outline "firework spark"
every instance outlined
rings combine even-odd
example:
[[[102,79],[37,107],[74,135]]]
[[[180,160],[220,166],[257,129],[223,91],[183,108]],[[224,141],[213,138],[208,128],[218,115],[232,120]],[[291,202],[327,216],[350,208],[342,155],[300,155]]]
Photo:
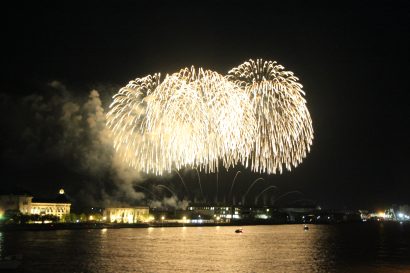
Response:
[[[107,124],[114,132],[116,149],[131,166],[143,171],[160,175],[164,172],[171,172],[173,168],[180,169],[187,166],[192,167],[197,167],[207,172],[215,172],[218,167],[218,163],[221,159],[226,169],[241,162],[245,164],[251,152],[256,129],[255,115],[250,101],[241,88],[230,82],[223,76],[214,71],[199,69],[192,67],[183,69],[176,73],[166,76],[163,82],[159,82],[159,76],[147,77],[131,82],[116,95],[110,111],[107,116],[108,120]]]
[[[306,101],[303,96],[302,86],[292,72],[283,70],[285,68],[274,61],[265,61],[261,59],[255,60],[250,60],[229,71],[227,78],[243,89],[247,94],[251,101],[256,114],[257,126],[257,132],[253,150],[250,158],[251,164],[251,169],[256,172],[276,173],[277,171],[282,172],[283,165],[289,170],[299,164],[310,150],[313,139],[313,132],[312,123],[309,112],[306,106]]]
[[[114,137],[114,146],[119,155],[131,166],[141,171],[158,175],[185,167],[197,168],[206,172],[217,172],[219,161],[227,169],[238,164],[251,165],[252,170],[258,172],[274,173],[278,170],[282,173],[282,165],[289,169],[298,165],[306,155],[312,143],[313,135],[312,124],[300,84],[292,72],[284,71],[282,66],[261,60],[250,61],[232,69],[226,77],[210,70],[186,68],[167,76],[161,82],[159,74],[137,79],[121,89],[114,97],[107,116],[107,126],[112,130]]]
[[[142,125],[145,117],[146,103],[145,99],[149,94],[153,92],[160,82],[160,74],[156,74],[130,81],[125,87],[121,88],[117,94],[113,96],[113,101],[110,106],[111,110],[107,114],[107,125],[113,133],[114,137],[114,148],[121,158],[135,168],[140,168],[141,164],[140,161],[142,154],[146,152],[147,146],[153,141],[151,136],[146,134]]]

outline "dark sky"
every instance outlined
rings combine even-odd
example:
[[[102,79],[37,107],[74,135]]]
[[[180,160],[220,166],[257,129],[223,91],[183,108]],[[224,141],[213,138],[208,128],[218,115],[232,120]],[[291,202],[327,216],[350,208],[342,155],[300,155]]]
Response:
[[[77,136],[71,138],[61,121],[64,116],[61,107],[68,101],[75,101],[85,116],[89,115],[86,105],[91,89],[97,89],[105,112],[113,94],[130,80],[157,72],[172,73],[183,67],[193,65],[215,70],[222,74],[250,58],[261,58],[277,61],[296,74],[304,86],[316,136],[311,152],[298,168],[280,175],[268,175],[253,174],[241,168],[220,173],[220,193],[228,190],[237,170],[243,171],[238,177],[236,191],[243,192],[258,176],[265,179],[251,194],[255,195],[268,185],[277,185],[282,193],[297,190],[304,194],[297,198],[313,199],[324,207],[379,208],[393,204],[410,204],[409,146],[409,92],[410,8],[406,1],[343,1],[333,3],[304,1],[249,1],[248,5],[231,2],[193,1],[182,4],[153,2],[146,3],[118,1],[103,5],[99,1],[76,4],[70,1],[32,3],[16,2],[2,8],[1,25],[2,46],[1,117],[1,157],[2,187],[22,186],[37,194],[48,194],[63,186],[76,198],[104,198],[101,192],[95,193],[95,187],[106,187],[108,196],[119,179],[109,171],[96,171],[77,163],[84,153],[95,148],[89,133],[87,139]],[[201,173],[202,184],[207,195],[212,199],[215,176]],[[184,177],[192,188],[198,187],[191,172],[184,172]],[[175,177],[164,179],[166,185],[176,184]],[[43,102],[40,110],[36,107],[39,100]],[[152,178],[143,183],[148,188]],[[105,160],[99,154],[96,159]]]

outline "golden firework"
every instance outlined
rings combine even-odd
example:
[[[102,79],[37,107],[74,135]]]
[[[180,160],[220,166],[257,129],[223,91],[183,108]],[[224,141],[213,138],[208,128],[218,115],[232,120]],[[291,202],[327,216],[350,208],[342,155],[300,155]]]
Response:
[[[241,88],[230,82],[223,76],[214,71],[199,69],[192,67],[183,69],[171,75],[167,75],[163,81],[159,83],[159,77],[146,77],[132,82],[121,90],[115,97],[110,111],[107,115],[108,120],[107,124],[114,132],[116,149],[129,164],[139,170],[160,175],[164,172],[171,172],[173,168],[179,169],[186,166],[201,168],[206,172],[213,172],[217,170],[219,159],[227,169],[241,162],[245,164],[251,152],[256,129],[255,117],[250,101]]]
[[[259,60],[249,61],[231,70],[225,77],[214,71],[194,68],[185,68],[160,80],[160,74],[137,79],[120,89],[114,97],[107,116],[107,125],[113,132],[115,149],[125,162],[138,170],[158,175],[188,166],[209,172],[216,172],[220,161],[225,168],[233,167],[239,164],[251,167],[252,171],[270,173],[282,172],[283,166],[290,170],[292,166],[296,167],[307,155],[313,140],[312,122],[303,95],[302,86],[294,75],[275,62]]]
[[[261,59],[255,60],[250,60],[229,71],[226,78],[242,88],[247,94],[250,99],[255,112],[257,124],[256,129],[257,131],[252,153],[250,158],[251,164],[251,169],[256,172],[276,173],[277,171],[282,172],[283,165],[289,170],[299,164],[310,150],[313,139],[313,134],[312,121],[303,94],[302,86],[292,72],[283,70],[285,68],[274,61],[265,61]]]

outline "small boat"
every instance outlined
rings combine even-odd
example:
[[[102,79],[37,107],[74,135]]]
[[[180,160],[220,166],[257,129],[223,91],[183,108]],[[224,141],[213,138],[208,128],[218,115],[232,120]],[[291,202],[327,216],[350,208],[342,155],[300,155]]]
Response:
[[[305,223],[304,228],[305,232],[307,230],[309,230],[309,228]]]
[[[19,267],[21,263],[21,256],[19,255],[10,255],[12,256],[7,256],[0,259],[0,270],[7,269],[15,269]]]
[[[236,228],[235,233],[243,233],[243,229],[241,228],[237,229]]]

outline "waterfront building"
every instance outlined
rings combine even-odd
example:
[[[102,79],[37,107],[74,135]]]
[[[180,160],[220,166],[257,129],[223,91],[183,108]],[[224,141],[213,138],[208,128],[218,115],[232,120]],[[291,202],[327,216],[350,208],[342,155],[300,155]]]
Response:
[[[0,194],[0,215],[7,213],[5,212],[19,213],[27,215],[51,215],[59,217],[60,219],[66,214],[70,214],[71,202],[67,198],[62,188],[56,198],[48,199],[42,199],[33,197],[31,193],[24,191],[17,191],[9,193],[4,193]]]
[[[148,221],[149,217],[149,207],[143,206],[139,206],[141,207],[123,207],[109,208],[105,208],[103,214],[103,219],[108,222],[113,223],[133,223],[144,222]]]
[[[70,213],[71,203],[67,198],[65,194],[63,189],[61,189],[57,197],[52,199],[45,199],[33,198],[31,203],[31,207],[30,214],[39,215],[51,215],[59,217],[60,219],[65,215]]]
[[[212,219],[217,222],[230,222],[234,219],[238,220],[241,219],[241,207],[235,206],[225,206],[205,205],[192,205],[188,207],[188,211],[195,217],[197,215],[202,217],[202,219]]]
[[[13,192],[5,193],[1,193],[0,196],[0,215],[4,214],[8,211],[14,212],[18,212],[24,214],[30,214],[31,208],[31,202],[33,198],[33,197],[30,192],[22,191],[15,191]]]

